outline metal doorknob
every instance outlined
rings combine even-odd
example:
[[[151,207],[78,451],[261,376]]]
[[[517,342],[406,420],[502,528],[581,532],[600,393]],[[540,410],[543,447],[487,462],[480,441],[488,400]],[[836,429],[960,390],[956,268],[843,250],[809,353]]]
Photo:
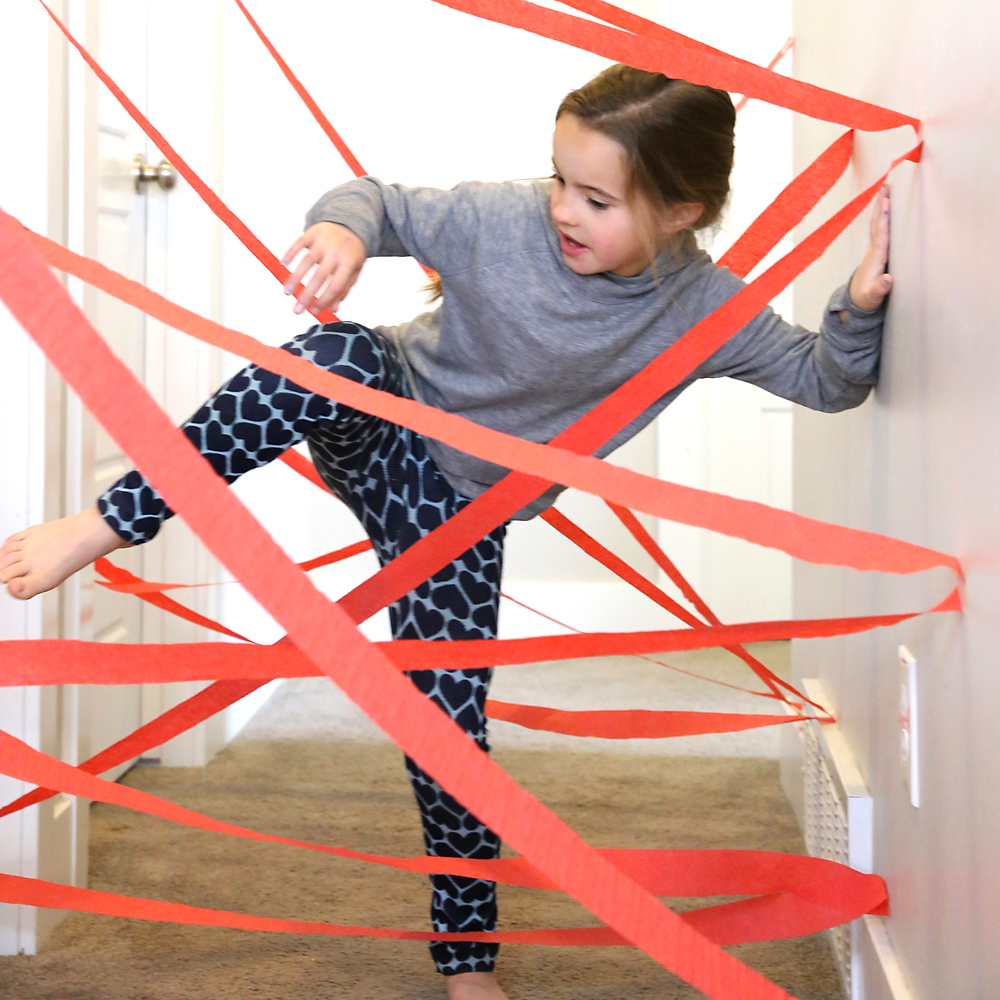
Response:
[[[175,186],[177,177],[176,169],[164,158],[156,167],[145,162],[142,154],[136,154],[132,162],[131,172],[134,179],[135,193],[142,193],[142,186],[147,183],[156,182],[162,190],[168,191]]]

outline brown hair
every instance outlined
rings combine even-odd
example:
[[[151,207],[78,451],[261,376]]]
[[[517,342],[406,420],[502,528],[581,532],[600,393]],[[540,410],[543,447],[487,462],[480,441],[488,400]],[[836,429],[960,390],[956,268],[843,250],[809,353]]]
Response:
[[[735,110],[729,93],[616,63],[564,98],[557,111],[556,120],[569,112],[587,128],[615,140],[625,151],[628,172],[626,194],[630,200],[640,195],[654,209],[680,203],[702,203],[703,213],[690,228],[698,230],[717,225],[728,198],[734,148]]]
[[[616,63],[564,98],[556,112],[556,121],[564,114],[573,114],[587,128],[615,140],[624,149],[627,165],[627,199],[642,198],[653,210],[681,203],[701,203],[704,211],[690,228],[698,231],[718,224],[729,194],[734,151],[735,108],[728,92]],[[436,275],[426,289],[433,293],[430,302],[442,296],[440,280]],[[656,249],[651,227],[647,235],[653,257]]]

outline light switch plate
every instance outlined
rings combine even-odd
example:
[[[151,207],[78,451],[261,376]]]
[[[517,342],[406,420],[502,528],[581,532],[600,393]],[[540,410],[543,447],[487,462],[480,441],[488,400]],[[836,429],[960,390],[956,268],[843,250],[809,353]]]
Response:
[[[904,645],[898,648],[899,666],[899,715],[900,737],[900,769],[904,787],[907,789],[912,807],[920,807],[919,760],[919,727],[917,677],[917,662]]]

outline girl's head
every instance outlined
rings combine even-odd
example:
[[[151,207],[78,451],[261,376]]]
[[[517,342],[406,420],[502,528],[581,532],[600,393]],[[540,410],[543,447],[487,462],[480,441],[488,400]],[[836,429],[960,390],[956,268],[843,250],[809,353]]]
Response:
[[[566,96],[557,111],[553,147],[554,181],[550,206],[566,264],[581,275],[609,271],[626,276],[640,273],[681,230],[708,228],[718,221],[726,202],[733,159],[735,112],[729,93],[618,64],[607,69],[584,86]]]

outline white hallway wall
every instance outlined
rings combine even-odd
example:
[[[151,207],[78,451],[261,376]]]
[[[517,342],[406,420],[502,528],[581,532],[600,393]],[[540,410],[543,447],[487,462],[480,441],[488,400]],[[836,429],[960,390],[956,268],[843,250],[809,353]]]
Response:
[[[496,180],[549,174],[554,110],[566,92],[584,82],[609,63],[588,53],[484,22],[431,3],[327,4],[298,0],[295,19],[275,0],[257,0],[253,12],[368,171],[388,180],[445,187],[469,178]],[[224,197],[269,247],[281,254],[298,234],[305,211],[320,193],[352,176],[231,3],[225,6]],[[790,411],[787,405],[754,388],[724,380],[691,389],[671,413],[620,451],[613,459],[666,478],[788,506],[790,502]],[[669,627],[673,619],[647,599],[637,596],[541,521],[513,524],[506,553],[505,588],[513,595],[580,628]],[[788,616],[791,570],[786,558],[736,542],[660,524],[661,537],[682,568],[730,620]],[[351,515],[281,466],[242,480],[235,488],[292,555],[302,560],[362,536]],[[734,204],[714,250],[722,251],[791,176],[790,125],[787,113],[754,102],[740,116]],[[767,62],[789,34],[790,0],[770,0],[751,15],[736,3],[685,6],[636,0],[627,7],[757,62]],[[281,343],[304,328],[270,277],[228,233],[224,245],[223,321],[271,343]],[[411,259],[371,259],[341,313],[369,325],[401,323],[426,308],[423,274]],[[654,579],[657,569],[603,505],[592,496],[566,494],[559,507]],[[236,586],[225,590],[227,620],[264,638],[280,634]],[[377,567],[372,554],[312,574],[321,587],[337,597]],[[504,635],[554,632],[554,625],[507,604],[501,616]],[[386,634],[384,617],[369,623],[370,635]],[[754,421],[764,432],[747,434]]]
[[[1000,449],[998,396],[1000,299],[994,265],[1000,216],[997,187],[1000,9],[993,3],[894,2],[821,4],[795,0],[796,76],[921,117],[926,147],[918,169],[906,164],[894,174],[891,268],[897,282],[889,308],[879,389],[861,408],[835,417],[796,411],[794,505],[802,513],[896,536],[960,556],[967,574],[964,614],[937,615],[853,638],[794,643],[795,674],[825,678],[875,800],[875,869],[887,879],[891,901],[890,931],[916,998],[1000,996],[1000,857],[995,844],[1000,821],[997,650],[1000,643]],[[950,572],[937,571],[904,578],[795,565],[795,615],[805,617],[909,610],[932,606],[955,584]],[[921,807],[910,807],[899,776],[896,647],[904,642],[919,660]],[[860,221],[796,286],[796,308],[802,322],[815,322],[831,283],[844,280],[865,246],[864,224]],[[822,216],[878,176],[891,157],[914,142],[911,129],[888,135],[859,137],[853,173],[825,203]],[[839,130],[798,118],[795,136],[796,169],[801,169]]]

